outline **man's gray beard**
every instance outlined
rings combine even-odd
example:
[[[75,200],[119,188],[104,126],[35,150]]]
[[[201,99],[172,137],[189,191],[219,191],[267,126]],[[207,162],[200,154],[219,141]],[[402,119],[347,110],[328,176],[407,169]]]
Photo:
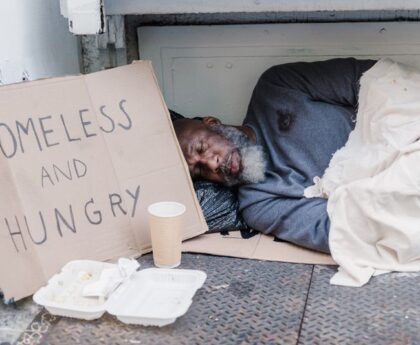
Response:
[[[242,168],[237,177],[230,176],[229,169],[226,165],[227,162],[223,162],[221,169],[225,179],[225,185],[230,186],[238,184],[258,183],[264,180],[267,162],[263,148],[259,145],[255,144],[241,131],[234,127],[218,124],[208,126],[213,130],[224,137],[230,142],[231,142],[238,151],[241,158],[241,168]]]

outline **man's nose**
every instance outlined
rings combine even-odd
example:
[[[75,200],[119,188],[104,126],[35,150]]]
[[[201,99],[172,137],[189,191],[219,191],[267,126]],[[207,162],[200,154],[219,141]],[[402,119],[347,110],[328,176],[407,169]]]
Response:
[[[203,164],[207,166],[209,170],[210,170],[216,173],[218,172],[220,165],[220,156],[216,154],[210,154],[212,155],[207,155],[201,158],[201,164]]]

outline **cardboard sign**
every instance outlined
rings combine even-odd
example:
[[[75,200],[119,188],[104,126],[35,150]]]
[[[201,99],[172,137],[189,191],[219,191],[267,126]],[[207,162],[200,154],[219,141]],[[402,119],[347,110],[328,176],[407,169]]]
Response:
[[[184,239],[203,233],[207,228],[194,192],[190,178],[174,133],[168,113],[149,62],[143,61],[126,66],[89,75],[58,78],[0,87],[0,288],[7,299],[18,299],[30,295],[40,287],[69,260],[76,259],[106,260],[122,256],[140,255],[150,250],[150,238],[146,208],[153,202],[170,200],[184,203],[187,208],[184,226]]]

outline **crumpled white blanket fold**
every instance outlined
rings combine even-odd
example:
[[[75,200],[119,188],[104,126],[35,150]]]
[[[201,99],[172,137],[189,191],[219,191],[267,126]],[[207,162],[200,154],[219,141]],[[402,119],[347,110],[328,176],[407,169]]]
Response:
[[[386,59],[378,62],[364,74],[360,81],[359,106],[356,125],[344,147],[335,153],[323,177],[314,179],[315,184],[305,190],[305,197],[328,197],[327,209],[331,223],[330,227],[329,244],[332,256],[339,266],[338,272],[331,279],[332,284],[352,286],[361,286],[368,282],[371,276],[389,271],[420,271],[420,77],[420,71]]]

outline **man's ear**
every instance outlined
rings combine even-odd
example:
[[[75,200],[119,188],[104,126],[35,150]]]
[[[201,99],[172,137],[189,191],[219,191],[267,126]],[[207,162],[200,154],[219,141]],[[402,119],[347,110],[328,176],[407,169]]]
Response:
[[[210,116],[207,116],[202,118],[202,122],[206,125],[222,124],[221,123],[221,122],[218,118]]]

